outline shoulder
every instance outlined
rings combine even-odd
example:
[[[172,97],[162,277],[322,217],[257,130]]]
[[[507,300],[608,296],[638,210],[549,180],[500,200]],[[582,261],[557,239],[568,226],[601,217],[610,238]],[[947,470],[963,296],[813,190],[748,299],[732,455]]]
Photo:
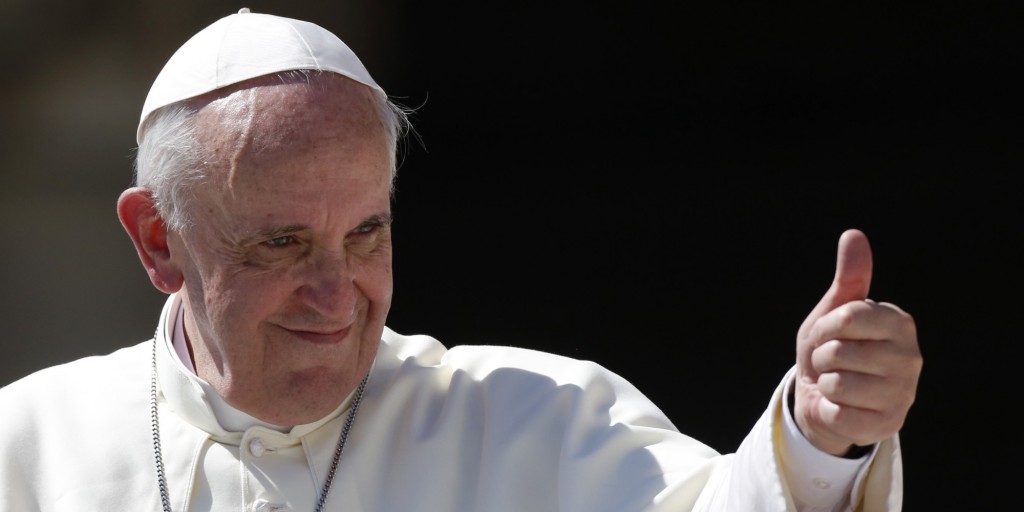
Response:
[[[77,397],[88,395],[100,397],[123,393],[127,389],[139,388],[144,391],[148,385],[147,373],[150,342],[144,342],[137,345],[120,349],[108,355],[92,356],[37,371],[0,389],[0,408],[16,414],[21,418],[28,419],[38,414],[44,414],[56,404],[60,404],[60,410],[71,411],[84,405]]]
[[[459,345],[449,348],[433,337],[425,335],[401,335],[387,328],[382,339],[381,352],[378,362],[387,365],[386,360],[392,360],[408,366],[437,368],[466,373],[476,379],[486,379],[505,372],[514,371],[524,377],[532,376],[549,379],[557,384],[583,383],[595,379],[606,379],[620,381],[620,377],[597,363],[532,349],[505,345]]]
[[[659,408],[631,383],[616,373],[595,362],[521,347],[500,345],[462,345],[446,348],[434,338],[427,336],[404,336],[387,330],[382,344],[383,360],[401,354],[401,363],[388,374],[387,380],[393,383],[416,382],[417,396],[421,399],[428,388],[434,394],[446,397],[459,396],[504,405],[517,404],[528,409],[544,402],[566,410],[590,410],[593,414],[610,415],[624,421],[647,423],[661,427],[674,428]]]
[[[0,407],[8,418],[0,423],[0,486],[20,491],[10,499],[55,499],[79,489],[126,484],[125,460],[144,460],[150,430],[148,410],[151,342],[145,342],[102,356],[92,356],[38,371],[0,389]],[[84,460],[97,462],[84,471]],[[19,509],[25,508],[24,502],[14,501]],[[0,498],[0,510],[5,501]]]

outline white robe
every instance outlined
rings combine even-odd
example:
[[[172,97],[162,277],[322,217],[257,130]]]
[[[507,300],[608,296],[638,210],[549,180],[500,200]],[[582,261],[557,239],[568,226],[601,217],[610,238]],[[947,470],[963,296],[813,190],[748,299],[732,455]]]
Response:
[[[664,414],[626,380],[593,363],[524,349],[489,346],[463,346],[447,349],[429,336],[403,336],[386,329],[357,418],[339,465],[326,509],[353,512],[486,512],[769,511],[796,510],[778,451],[782,422],[783,384],[776,390],[766,411],[736,453],[723,455],[678,431]],[[0,390],[0,512],[65,511],[160,511],[149,404],[152,340],[100,357],[93,357],[43,370]],[[199,381],[175,356],[168,337],[168,316],[175,310],[172,296],[164,310],[156,340],[159,390],[160,433],[171,507],[176,511],[312,511],[346,417],[351,396],[328,418],[281,433],[258,425],[239,433],[223,430]],[[902,497],[902,470],[897,437],[880,443],[871,460],[858,474],[850,495],[863,511],[900,510]]]

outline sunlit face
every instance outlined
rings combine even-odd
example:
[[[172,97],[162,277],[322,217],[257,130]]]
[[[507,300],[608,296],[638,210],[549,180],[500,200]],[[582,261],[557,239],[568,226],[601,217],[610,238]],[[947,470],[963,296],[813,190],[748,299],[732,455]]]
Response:
[[[281,425],[309,423],[331,413],[369,371],[383,330],[392,295],[392,251],[390,221],[390,162],[385,135],[370,89],[344,77],[316,78],[312,84],[261,80],[213,101],[198,112],[199,139],[204,142],[211,179],[195,187],[196,197],[189,210],[195,227],[169,234],[171,257],[184,275],[185,325],[199,376],[208,381],[231,405],[262,420]]]

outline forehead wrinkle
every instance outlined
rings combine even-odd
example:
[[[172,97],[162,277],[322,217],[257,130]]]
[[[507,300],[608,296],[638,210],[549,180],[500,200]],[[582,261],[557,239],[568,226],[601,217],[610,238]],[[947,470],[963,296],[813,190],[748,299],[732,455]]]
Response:
[[[320,113],[315,109],[306,84],[291,84],[289,92],[266,86],[248,88],[225,97],[219,129],[226,132],[221,142],[227,153],[227,185],[230,190],[238,183],[242,171],[250,170],[248,163],[260,161],[264,168],[272,168],[272,163],[287,153],[288,147],[300,147],[313,148],[317,142],[331,138],[330,134],[321,134],[320,130],[308,129],[316,124]]]
[[[243,157],[254,143],[253,134],[256,124],[258,107],[255,87],[233,91],[223,96],[211,100],[199,111],[201,132],[200,140],[205,140],[208,162],[217,168],[222,161],[226,167],[226,186],[230,193],[236,181]]]
[[[237,179],[240,162],[243,156],[253,143],[252,137],[255,125],[255,111],[256,113],[254,93],[251,89],[245,93],[246,100],[241,107],[242,111],[238,114],[234,124],[236,136],[232,155],[230,157],[230,164],[228,169],[227,186],[230,191],[234,191],[234,185]]]
[[[268,239],[310,231],[311,229],[308,225],[302,224],[292,224],[280,226],[262,226],[249,229],[240,234],[239,239],[239,243],[243,245]]]

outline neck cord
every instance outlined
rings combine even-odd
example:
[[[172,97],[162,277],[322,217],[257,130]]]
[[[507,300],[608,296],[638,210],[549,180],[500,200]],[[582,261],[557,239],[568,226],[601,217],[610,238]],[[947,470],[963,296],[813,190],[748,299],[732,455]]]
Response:
[[[157,479],[163,512],[171,512],[169,495],[161,449],[157,399],[157,380],[156,337],[153,338],[150,400],[152,433]],[[351,404],[349,413],[340,436],[324,483],[318,498],[315,512],[323,512],[338,467],[340,459],[360,405],[369,376],[368,374],[360,383],[357,388]]]

